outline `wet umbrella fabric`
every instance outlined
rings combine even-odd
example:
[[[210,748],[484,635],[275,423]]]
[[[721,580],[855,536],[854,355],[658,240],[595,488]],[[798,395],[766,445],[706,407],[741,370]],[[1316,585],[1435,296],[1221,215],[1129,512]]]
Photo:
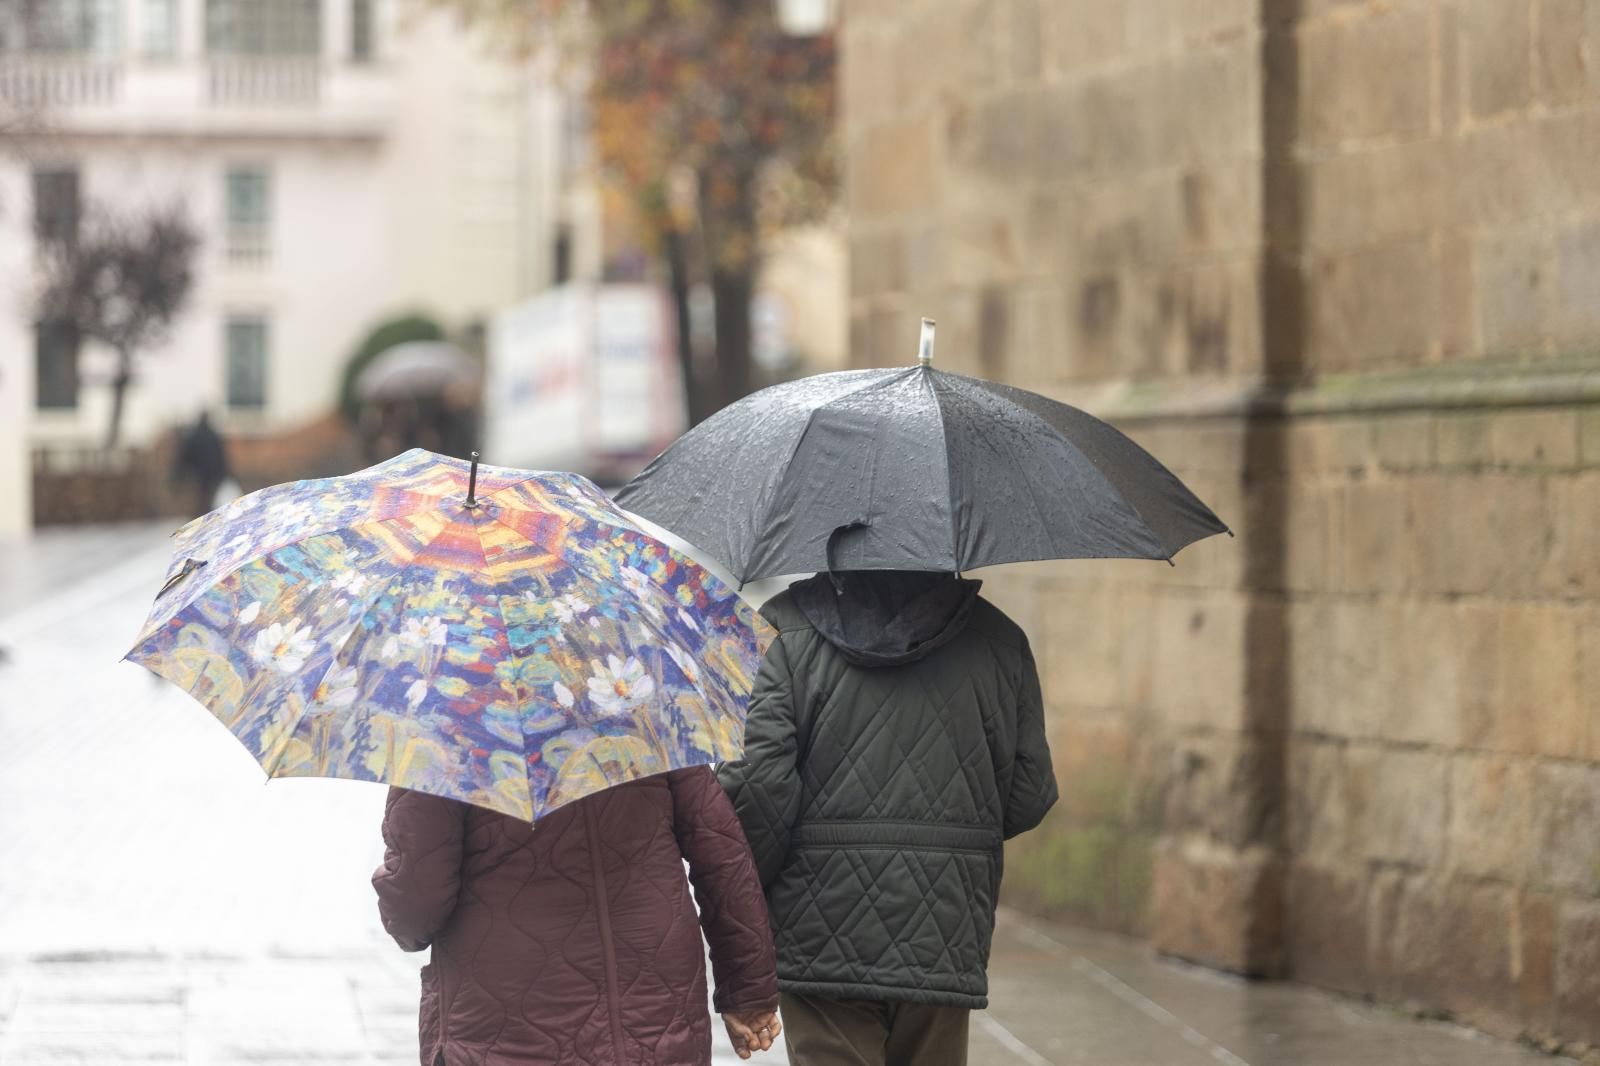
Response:
[[[354,475],[274,486],[243,498],[180,529],[166,582],[129,657],[187,691],[216,716],[273,776],[320,776],[380,781],[462,800],[530,820],[574,799],[638,777],[739,756],[749,692],[771,630],[729,587],[695,563],[639,530],[597,487],[575,475],[480,467],[469,507],[469,464],[416,449]]]
[[[680,438],[616,496],[621,506],[677,534],[720,563],[739,581],[826,570],[968,570],[999,563],[1049,559],[1124,557],[1167,560],[1194,540],[1226,531],[1225,525],[1166,468],[1117,429],[1075,408],[1020,389],[920,366],[900,369],[852,371],[820,375],[764,390],[724,410]]]

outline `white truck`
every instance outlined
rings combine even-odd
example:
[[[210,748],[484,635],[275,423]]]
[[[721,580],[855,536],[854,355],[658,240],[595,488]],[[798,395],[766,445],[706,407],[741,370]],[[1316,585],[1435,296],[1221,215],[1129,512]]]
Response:
[[[622,483],[684,430],[686,418],[671,304],[664,293],[650,285],[574,283],[551,289],[495,316],[489,332],[484,407],[484,462],[525,468],[573,470],[608,486]]]

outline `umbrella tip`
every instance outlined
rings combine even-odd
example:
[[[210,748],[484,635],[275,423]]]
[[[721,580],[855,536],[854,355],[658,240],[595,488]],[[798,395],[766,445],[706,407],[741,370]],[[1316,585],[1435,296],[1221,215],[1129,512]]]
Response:
[[[933,359],[936,323],[932,318],[922,317],[921,322],[918,357],[921,366],[931,366]]]
[[[477,506],[475,495],[477,472],[480,454],[477,450],[470,453],[471,459],[471,466],[469,478],[469,488],[466,505],[469,509]]]

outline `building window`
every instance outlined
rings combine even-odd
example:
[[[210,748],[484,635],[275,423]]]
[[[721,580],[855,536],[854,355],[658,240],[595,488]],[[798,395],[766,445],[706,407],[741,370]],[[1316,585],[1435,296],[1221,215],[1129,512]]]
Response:
[[[262,264],[270,255],[271,202],[270,177],[268,171],[259,167],[235,167],[227,171],[225,178],[225,253],[229,262],[240,264]]]
[[[269,332],[267,320],[259,316],[234,316],[229,319],[226,326],[226,395],[229,408],[239,410],[260,410],[265,406]]]
[[[358,63],[369,63],[375,58],[374,0],[350,0],[350,37],[352,61]]]
[[[79,171],[71,167],[57,167],[36,169],[33,175],[34,223],[36,237],[41,242],[73,242],[78,235],[81,216]]]
[[[157,60],[170,60],[176,57],[178,45],[179,16],[177,0],[144,0],[144,34],[143,51],[147,58]]]
[[[206,40],[208,52],[217,55],[270,56],[316,56],[321,52],[321,0],[273,0],[269,4],[258,0],[206,0]]]
[[[10,19],[7,37],[18,42],[25,51],[110,57],[118,51],[120,22],[119,0],[36,0],[32,3],[24,3],[14,12],[5,11],[10,5],[0,4],[0,19]]]
[[[79,387],[78,364],[80,341],[77,331],[70,323],[41,322],[35,328],[36,382],[36,407],[41,410],[68,410],[77,408]]]

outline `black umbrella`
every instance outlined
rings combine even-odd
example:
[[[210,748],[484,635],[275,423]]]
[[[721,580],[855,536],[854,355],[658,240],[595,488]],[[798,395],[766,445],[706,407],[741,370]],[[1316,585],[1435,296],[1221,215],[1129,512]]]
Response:
[[[673,532],[725,565],[738,581],[826,570],[968,570],[992,564],[1043,559],[1120,557],[1168,560],[1185,545],[1228,528],[1166,468],[1117,429],[1077,409],[1021,389],[932,369],[932,321],[924,320],[920,366],[830,373],[763,390],[723,410],[676,441],[617,495],[620,505]]]

